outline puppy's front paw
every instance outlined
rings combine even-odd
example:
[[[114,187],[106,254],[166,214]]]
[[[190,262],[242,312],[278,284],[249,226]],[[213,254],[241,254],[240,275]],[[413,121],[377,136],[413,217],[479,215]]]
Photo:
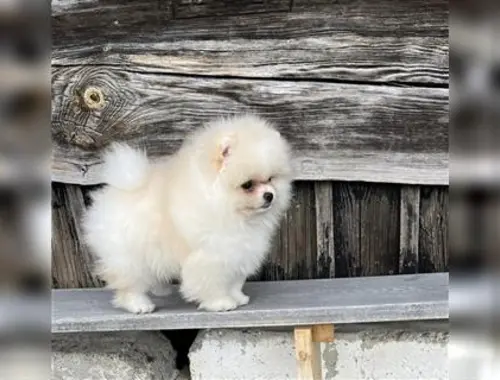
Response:
[[[215,299],[215,300],[206,301],[202,302],[199,306],[199,309],[203,309],[209,311],[228,311],[236,309],[238,307],[238,303],[232,298],[228,297],[224,297],[224,298]]]
[[[132,313],[139,314],[150,313],[154,311],[156,307],[154,303],[145,294],[137,293],[123,293],[121,292],[116,294],[116,295],[112,302],[113,306],[118,308],[122,308]]]
[[[240,291],[236,292],[235,291],[232,295],[233,299],[237,302],[238,306],[242,306],[248,304],[250,299],[249,298],[249,297],[242,292]]]

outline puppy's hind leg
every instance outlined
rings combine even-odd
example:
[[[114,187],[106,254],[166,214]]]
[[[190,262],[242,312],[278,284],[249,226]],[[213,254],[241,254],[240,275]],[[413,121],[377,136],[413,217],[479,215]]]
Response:
[[[237,308],[239,304],[231,294],[231,289],[232,285],[228,273],[224,273],[224,267],[221,263],[200,251],[191,254],[184,264],[182,270],[182,284],[180,289],[181,293],[186,300],[199,303],[199,308],[209,311],[228,311]]]

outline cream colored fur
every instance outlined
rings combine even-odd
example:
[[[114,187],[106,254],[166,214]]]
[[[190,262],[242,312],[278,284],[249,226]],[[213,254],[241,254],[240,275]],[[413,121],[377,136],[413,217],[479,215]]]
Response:
[[[159,162],[149,162],[143,153],[122,145],[115,145],[105,156],[103,182],[110,184],[93,194],[93,203],[84,217],[83,224],[87,243],[96,257],[97,272],[115,292],[114,305],[136,313],[152,312],[156,307],[146,293],[151,292],[161,295],[168,294],[168,283],[173,279],[181,279],[181,293],[186,300],[196,302],[200,308],[212,311],[226,311],[248,303],[250,299],[241,291],[246,278],[258,271],[270,247],[271,239],[290,201],[292,173],[290,148],[286,142],[268,122],[256,116],[246,115],[212,122],[189,137],[177,153]],[[273,194],[273,201],[265,207],[264,193]],[[240,186],[249,180],[253,180],[251,189],[245,189]]]

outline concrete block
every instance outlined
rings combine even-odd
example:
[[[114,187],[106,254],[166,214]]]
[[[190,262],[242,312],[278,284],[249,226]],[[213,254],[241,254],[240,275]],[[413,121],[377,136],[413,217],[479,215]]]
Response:
[[[295,368],[295,360],[290,333],[273,332],[258,330],[207,330],[200,333],[193,344],[189,355],[192,380],[226,380],[263,379],[269,380],[280,379],[294,379],[296,375]]]
[[[52,380],[171,380],[178,379],[180,375],[175,368],[175,358],[176,354],[167,338],[158,333],[152,332],[121,332],[119,333],[92,333],[70,334],[54,334],[52,341]]]
[[[448,333],[444,327],[436,328],[429,326],[404,325],[349,327],[337,330],[335,343],[322,345],[322,361],[324,378],[330,380],[417,380],[442,380],[449,379],[447,349]],[[199,334],[191,349],[190,355],[192,380],[264,380],[296,379],[296,366],[292,331],[242,330],[208,330]]]

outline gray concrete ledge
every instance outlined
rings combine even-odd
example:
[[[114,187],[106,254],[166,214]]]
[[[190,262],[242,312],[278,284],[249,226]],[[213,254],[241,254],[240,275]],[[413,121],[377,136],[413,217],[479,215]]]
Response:
[[[256,328],[290,326],[329,323],[343,324],[364,323],[385,323],[393,321],[436,320],[449,318],[449,273],[432,273],[427,274],[307,280],[263,282],[247,282],[244,291],[252,300],[249,304],[229,312],[215,312],[201,311],[192,303],[188,304],[182,299],[177,291],[167,297],[157,297],[153,299],[158,309],[155,313],[139,315],[113,308],[111,304],[112,293],[105,289],[52,289],[52,333],[103,331],[170,330],[221,328]]]
[[[325,379],[334,380],[442,380],[449,379],[447,346],[448,340],[447,324],[418,324],[347,326],[336,331],[336,342],[322,346],[323,375]],[[296,364],[294,354],[292,331],[246,330],[207,330],[200,333],[191,349],[190,355],[192,380],[279,380],[296,378]]]
[[[178,379],[179,374],[175,367],[175,353],[168,339],[158,333],[150,332],[127,332],[123,333],[97,333],[59,334],[53,335],[52,344],[52,380],[171,380]]]

